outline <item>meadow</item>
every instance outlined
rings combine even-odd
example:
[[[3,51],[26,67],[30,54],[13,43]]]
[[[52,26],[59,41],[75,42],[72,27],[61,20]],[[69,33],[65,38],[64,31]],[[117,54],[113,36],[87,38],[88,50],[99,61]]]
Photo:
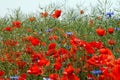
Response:
[[[87,12],[83,9],[77,9],[77,11],[73,9],[68,10],[64,11],[58,7],[53,7],[50,9],[43,9],[38,15],[32,14],[34,15],[26,15],[22,13],[20,9],[13,10],[12,13],[7,16],[0,19],[0,80],[120,80],[120,19],[118,14],[113,11],[108,11],[104,8],[99,7],[94,9],[91,12],[91,14],[86,14]]]

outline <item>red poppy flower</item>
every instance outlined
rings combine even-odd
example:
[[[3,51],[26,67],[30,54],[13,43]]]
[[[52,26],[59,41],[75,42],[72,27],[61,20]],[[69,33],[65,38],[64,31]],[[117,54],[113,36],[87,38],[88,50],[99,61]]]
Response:
[[[10,78],[1,78],[0,76],[0,80],[10,80]]]
[[[103,43],[99,41],[97,42],[98,41],[93,41],[89,43],[91,46],[96,48],[99,49],[103,47],[104,47]]]
[[[78,78],[75,74],[71,74],[67,76],[68,78],[68,80],[80,80],[80,78]]]
[[[49,76],[50,80],[59,80],[59,75],[54,73],[55,74],[50,74]]]
[[[9,31],[9,32],[12,31],[12,28],[8,26],[2,30]]]
[[[93,54],[95,51],[93,47],[88,43],[87,45],[86,43],[84,47],[86,51],[88,54]]]
[[[58,49],[58,54],[60,55],[63,54],[61,55],[66,54],[69,53],[67,52],[69,51],[63,48],[59,48],[61,49]]]
[[[31,41],[35,38],[32,36],[27,36],[27,40],[30,41]]]
[[[111,51],[112,50],[110,50],[106,48],[106,50],[101,51],[101,54],[97,56],[96,55],[86,61],[91,65],[98,66],[103,66],[104,65],[109,66],[113,66],[113,64],[115,60],[115,59]]]
[[[87,74],[87,80],[96,80],[94,76],[90,74]]]
[[[3,76],[5,73],[3,70],[0,70],[0,76]]]
[[[37,76],[41,74],[42,74],[42,70],[41,69],[37,64],[34,64],[32,65],[31,66],[27,71],[29,74],[32,74]]]
[[[26,80],[27,76],[24,72],[23,74],[21,74],[18,78],[18,80]]]
[[[16,58],[20,57],[22,53],[20,52],[16,52],[13,54],[17,57]]]
[[[18,67],[23,68],[26,64],[26,62],[22,61],[17,61],[16,63]]]
[[[41,17],[47,17],[48,16],[48,12],[44,12],[40,13]]]
[[[109,39],[108,42],[109,45],[115,45],[116,43],[116,41],[112,39]]]
[[[49,60],[45,59],[40,59],[42,60],[38,60],[38,65],[42,67],[43,66],[49,66],[50,62]]]
[[[108,49],[106,48],[101,48],[100,50],[99,48],[99,53],[102,54],[108,54]]]
[[[13,23],[12,21],[12,26],[15,28],[20,28],[21,26],[21,22],[19,21],[14,21]]]
[[[24,51],[29,54],[30,54],[34,51],[33,50],[30,46],[26,46]]]
[[[120,80],[120,65],[117,65],[113,68],[112,73],[113,80]]]
[[[51,49],[46,52],[46,56],[52,56],[57,57],[58,56],[57,51],[58,50],[52,49]]]
[[[34,17],[30,17],[29,20],[31,22],[32,22],[37,18]]]
[[[111,34],[114,32],[114,28],[108,28],[108,33]]]
[[[105,80],[105,76],[103,75],[99,75],[99,80]]]
[[[101,67],[100,69],[102,72],[102,73],[105,77],[104,76],[105,80],[114,80],[110,78],[112,78],[110,72],[109,68],[107,67],[103,67],[105,68]]]
[[[96,67],[101,66],[106,64],[107,56],[103,56],[101,55],[99,56],[94,56],[91,58],[87,60],[87,64],[88,63],[91,65],[96,66],[94,67],[98,66]]]
[[[67,74],[68,75],[73,73],[74,72],[74,68],[70,65],[66,68],[65,67],[63,74]]]
[[[80,74],[78,73],[82,70],[80,68],[76,68],[75,70],[76,74]]]
[[[59,79],[62,80],[68,80],[67,76],[65,75],[64,75]]]
[[[39,45],[40,43],[39,39],[35,38],[31,40],[32,45],[35,46]]]
[[[38,62],[38,60],[44,59],[43,54],[39,53],[33,53],[31,57],[33,62]]]
[[[62,66],[61,62],[59,62],[57,61],[54,65],[54,69],[56,70],[60,70]]]
[[[59,18],[61,14],[61,10],[55,10],[53,14],[52,15],[53,18]]]
[[[70,54],[74,55],[75,53],[76,55],[77,50],[77,46],[72,46],[70,49]]]
[[[120,65],[120,59],[119,57],[116,61],[115,59],[115,64],[116,64]]]
[[[48,50],[55,49],[56,47],[56,43],[50,43],[48,46]]]
[[[99,29],[96,29],[96,33],[100,36],[104,36],[106,33],[107,32],[103,29],[101,28],[97,28]]]
[[[82,47],[87,43],[85,41],[78,39],[80,38],[72,37],[70,40],[70,44],[74,46],[78,46]]]
[[[50,40],[57,40],[58,38],[58,36],[54,35],[52,35],[47,38]]]
[[[8,46],[15,46],[19,43],[17,41],[13,40],[5,40],[7,41],[3,41],[3,45],[4,44]]]

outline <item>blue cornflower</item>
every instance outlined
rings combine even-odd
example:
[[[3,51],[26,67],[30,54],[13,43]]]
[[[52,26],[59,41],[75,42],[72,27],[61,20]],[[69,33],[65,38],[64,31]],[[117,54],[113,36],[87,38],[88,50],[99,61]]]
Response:
[[[110,17],[111,19],[112,15],[114,15],[114,12],[107,12],[106,15],[109,19]]]
[[[115,26],[114,30],[119,31],[120,31],[120,28],[116,27]]]
[[[50,78],[43,78],[43,80],[50,80]]]
[[[48,29],[44,31],[48,32],[51,32],[53,30],[51,29]]]
[[[90,72],[93,73],[91,74],[98,75],[102,73],[102,71],[100,70],[94,70]]]
[[[10,76],[10,80],[18,80],[18,76]]]
[[[69,49],[71,48],[71,46],[67,46],[64,48]]]
[[[74,33],[70,32],[66,32],[67,35],[72,35]]]

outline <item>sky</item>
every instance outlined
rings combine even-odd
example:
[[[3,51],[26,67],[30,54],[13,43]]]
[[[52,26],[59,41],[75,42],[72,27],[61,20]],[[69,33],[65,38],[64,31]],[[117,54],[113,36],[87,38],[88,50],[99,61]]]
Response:
[[[50,4],[55,3],[53,4],[62,5],[63,4],[64,6],[65,4],[67,8],[71,7],[72,8],[76,7],[76,5],[82,6],[81,5],[84,7],[87,7],[89,10],[90,5],[95,6],[97,4],[97,0],[0,0],[0,17],[3,16],[7,15],[9,12],[9,10],[12,10],[20,8],[23,13],[27,14],[31,13],[35,13],[39,11],[39,5],[41,7],[45,7],[49,5]],[[115,7],[116,3],[117,5],[117,0],[108,0],[112,2],[114,7]],[[105,0],[100,0],[103,1]],[[66,4],[65,3],[66,1]]]

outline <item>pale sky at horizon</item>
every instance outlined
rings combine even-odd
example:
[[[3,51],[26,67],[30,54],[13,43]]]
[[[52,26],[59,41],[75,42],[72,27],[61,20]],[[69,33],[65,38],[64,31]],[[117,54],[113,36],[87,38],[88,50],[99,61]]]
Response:
[[[98,0],[0,0],[0,17],[3,16],[4,16],[8,13],[8,9],[12,9],[13,10],[19,8],[20,8],[23,13],[35,13],[39,10],[39,6],[44,7],[52,3],[59,4],[63,4],[64,1],[66,1],[67,6],[71,7],[75,7],[77,3],[78,6],[79,5],[83,3],[85,4],[82,6],[89,8],[90,4],[93,6],[96,5],[97,1]],[[113,4],[114,7],[116,3],[117,5],[117,0],[108,0],[111,1]]]

